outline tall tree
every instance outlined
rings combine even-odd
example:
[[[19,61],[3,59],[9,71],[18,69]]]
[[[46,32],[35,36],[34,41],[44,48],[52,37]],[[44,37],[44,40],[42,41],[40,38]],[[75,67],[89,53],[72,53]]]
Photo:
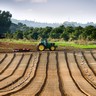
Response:
[[[92,40],[93,39],[92,36],[93,33],[96,32],[96,30],[95,32],[96,28],[94,26],[90,25],[88,27],[87,25],[84,29],[83,34],[82,32],[82,37],[83,39]]]
[[[41,38],[49,38],[50,33],[52,29],[52,27],[48,27],[48,26],[44,28],[43,27],[41,34],[40,33]]]
[[[55,28],[54,27],[50,33],[50,37],[55,39],[59,39],[61,34],[63,33],[65,27],[61,26],[58,27]]]
[[[23,32],[19,30],[17,31],[13,34],[13,38],[18,40],[19,39],[23,39]]]
[[[0,34],[2,34],[8,31],[9,31],[10,25],[11,25],[11,21],[12,13],[11,15],[9,11],[1,11],[0,9]]]
[[[81,37],[80,36],[83,32],[83,27],[79,26],[74,28],[75,29],[73,33],[72,33],[70,37],[71,37],[72,40],[77,40]]]

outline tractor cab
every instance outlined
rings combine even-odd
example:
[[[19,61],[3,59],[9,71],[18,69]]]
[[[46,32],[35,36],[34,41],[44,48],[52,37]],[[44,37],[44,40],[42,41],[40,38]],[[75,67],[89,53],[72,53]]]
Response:
[[[40,51],[44,51],[46,49],[50,49],[52,51],[56,50],[57,45],[56,47],[55,44],[56,43],[50,43],[46,40],[48,39],[41,39],[41,41],[38,46],[37,49]]]
[[[47,39],[41,39],[41,43],[45,45],[46,46],[48,42],[47,43]]]

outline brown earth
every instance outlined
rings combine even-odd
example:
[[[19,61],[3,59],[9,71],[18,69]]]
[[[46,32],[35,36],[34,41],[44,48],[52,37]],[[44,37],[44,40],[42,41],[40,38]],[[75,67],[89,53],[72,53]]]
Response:
[[[0,42],[0,52],[13,52],[14,49],[21,49],[26,48],[31,50],[32,51],[36,51],[36,45],[26,44],[20,44],[12,43],[4,42]]]
[[[96,96],[96,51],[92,51],[76,52],[56,51],[52,52],[53,51],[45,51],[41,52],[33,52],[9,53],[0,53],[0,96]]]
[[[4,42],[0,42],[0,53],[5,53],[10,52],[8,53],[12,52],[10,53],[14,52],[14,49],[30,49],[31,53],[33,51],[37,51],[37,46],[39,45],[25,44],[20,44],[14,43]],[[56,49],[56,51],[78,51],[76,52],[80,51],[78,52],[82,51],[86,51],[85,50],[89,51],[96,50],[96,49],[81,49],[68,46],[70,47],[64,47],[58,46]],[[48,50],[50,49],[46,49],[46,51]]]

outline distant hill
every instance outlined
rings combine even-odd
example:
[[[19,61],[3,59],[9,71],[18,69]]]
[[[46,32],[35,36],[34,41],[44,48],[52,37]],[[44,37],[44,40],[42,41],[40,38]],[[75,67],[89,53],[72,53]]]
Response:
[[[44,27],[48,26],[53,27],[57,27],[61,25],[57,23],[43,23],[32,21],[27,20],[23,20],[11,19],[12,21],[12,23],[19,24],[17,23],[21,23],[25,24],[30,27]]]
[[[70,22],[66,21],[62,24],[66,27],[69,26],[77,27],[78,26],[85,27],[90,25],[95,26],[96,26],[96,23],[90,22],[89,22],[85,24],[74,22]]]
[[[11,32],[16,32],[17,29],[18,31],[17,27],[18,29],[18,25],[14,23],[12,23],[10,27]]]
[[[78,26],[85,27],[90,25],[95,26],[96,26],[96,23],[90,22],[89,22],[85,24],[75,22],[71,22],[65,21],[65,22],[61,24],[57,23],[43,23],[32,21],[26,20],[22,20],[12,19],[12,23],[13,23],[17,24],[21,22],[21,23],[25,24],[30,27],[44,27],[48,26],[53,27],[57,27],[61,25],[64,25],[65,27],[70,26],[77,27]]]

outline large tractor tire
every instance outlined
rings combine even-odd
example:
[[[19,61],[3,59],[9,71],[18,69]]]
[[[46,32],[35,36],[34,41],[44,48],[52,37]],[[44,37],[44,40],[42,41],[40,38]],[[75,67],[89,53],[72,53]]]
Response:
[[[56,49],[56,47],[55,46],[51,46],[50,49],[51,51],[55,51]]]
[[[43,44],[39,44],[38,47],[39,52],[40,51],[44,51],[45,50],[45,46]]]

